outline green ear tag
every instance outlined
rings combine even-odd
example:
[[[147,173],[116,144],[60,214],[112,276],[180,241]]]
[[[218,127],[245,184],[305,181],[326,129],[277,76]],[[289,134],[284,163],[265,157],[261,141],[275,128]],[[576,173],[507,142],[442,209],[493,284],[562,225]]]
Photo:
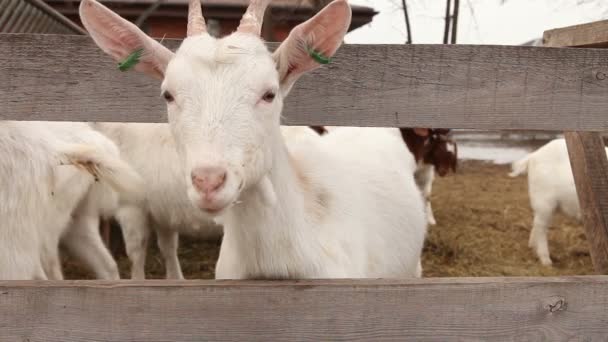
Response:
[[[321,52],[319,52],[314,49],[309,47],[308,50],[309,55],[314,59],[317,63],[325,65],[331,63],[332,59],[332,58],[324,56]]]
[[[125,58],[124,60],[119,63],[118,64],[118,69],[123,72],[127,71],[131,69],[140,62],[140,59],[144,51],[144,49],[138,49]]]

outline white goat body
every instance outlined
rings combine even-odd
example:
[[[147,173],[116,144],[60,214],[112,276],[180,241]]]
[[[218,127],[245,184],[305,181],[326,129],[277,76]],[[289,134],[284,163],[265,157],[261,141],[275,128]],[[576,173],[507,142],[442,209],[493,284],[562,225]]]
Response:
[[[551,265],[552,261],[550,257],[547,238],[547,231],[550,225],[554,212],[559,209],[568,216],[580,219],[580,209],[566,144],[565,139],[555,139],[520,160],[512,163],[511,178],[528,172],[528,188],[531,206],[534,212],[533,225],[529,240],[529,246],[534,249],[538,257],[543,265]]]
[[[457,156],[457,148],[455,142],[445,139],[420,135],[414,129],[408,129],[412,134],[405,136],[402,129],[401,135],[404,141],[408,146],[408,151],[413,154],[415,161],[419,158],[414,175],[416,183],[421,191],[426,203],[426,209],[427,221],[429,225],[435,225],[436,223],[431,203],[432,186],[435,178],[436,170],[435,164],[439,166],[445,172],[451,168],[455,173]],[[416,145],[418,144],[431,147],[430,149],[426,148],[419,150],[422,154],[416,157],[409,144]],[[327,134],[338,127],[324,126],[316,126],[323,128]],[[440,176],[445,175],[440,172]]]
[[[125,164],[120,161],[101,141],[111,142],[89,128],[85,124],[37,122],[5,122],[0,123],[0,154],[4,156],[0,164],[0,215],[3,225],[0,231],[0,279],[62,279],[58,253],[59,240],[66,233],[68,247],[81,256],[85,246],[95,249],[88,251],[86,262],[100,265],[95,255],[103,257],[101,264],[109,262],[110,274],[106,277],[115,278],[115,263],[101,242],[99,234],[84,234],[79,231],[82,219],[87,216],[84,209],[99,208],[98,213],[105,209],[85,202],[96,196],[92,191],[100,192],[104,183],[125,194],[136,194],[141,184],[137,175]],[[99,189],[92,189],[96,178],[100,180]],[[97,268],[96,272],[101,276],[104,271]],[[92,227],[86,226],[83,231],[91,231]],[[113,202],[114,197],[104,203]]]
[[[273,207],[258,199],[258,193],[243,194],[241,202],[225,215],[225,234],[216,270],[216,278],[336,278],[413,277],[421,275],[420,255],[426,231],[426,225],[422,197],[414,181],[415,161],[400,138],[398,130],[378,128],[337,128],[327,135],[320,138],[310,128],[282,128],[288,151],[274,153],[288,158],[288,168],[272,171],[277,174],[272,183],[279,199]]]
[[[145,192],[145,200],[136,205],[128,204],[118,209],[116,217],[122,228],[127,252],[132,264],[131,274],[133,279],[145,279],[144,269],[150,228],[156,231],[158,245],[165,262],[167,279],[184,279],[177,254],[179,232],[195,232],[198,236],[209,238],[217,238],[221,236],[221,227],[213,222],[207,215],[193,205],[186,195],[187,184],[183,176],[184,172],[168,124],[116,123],[97,123],[92,126],[115,142],[121,151],[121,157],[129,163],[144,179],[146,185]]]

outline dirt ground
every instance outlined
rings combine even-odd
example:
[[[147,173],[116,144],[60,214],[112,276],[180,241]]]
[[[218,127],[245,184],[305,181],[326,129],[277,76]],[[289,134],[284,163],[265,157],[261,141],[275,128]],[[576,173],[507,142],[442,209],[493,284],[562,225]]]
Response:
[[[549,248],[554,263],[553,267],[542,266],[531,249],[527,247],[532,218],[527,191],[527,177],[508,178],[509,166],[475,161],[461,163],[457,174],[435,180],[432,201],[438,225],[430,227],[423,258],[424,275],[431,277],[459,276],[530,276],[577,275],[592,274],[593,270],[584,231],[581,224],[560,214],[556,215],[554,222],[549,232]]]
[[[527,245],[532,216],[528,201],[526,176],[513,179],[507,176],[508,166],[498,165],[477,161],[465,161],[460,163],[458,173],[435,180],[432,199],[437,225],[430,228],[423,256],[424,277],[500,276],[547,276],[592,274],[593,270],[583,229],[577,221],[557,215],[549,234],[549,247],[554,264],[552,268],[542,266]],[[192,237],[184,237],[181,241],[179,256],[186,279],[211,279],[219,250],[219,241],[201,241]],[[163,278],[164,267],[158,250],[152,241],[146,268],[149,278]],[[65,257],[65,272],[68,279],[91,278],[90,274],[73,260]],[[118,257],[122,277],[129,277],[129,260],[123,255]]]

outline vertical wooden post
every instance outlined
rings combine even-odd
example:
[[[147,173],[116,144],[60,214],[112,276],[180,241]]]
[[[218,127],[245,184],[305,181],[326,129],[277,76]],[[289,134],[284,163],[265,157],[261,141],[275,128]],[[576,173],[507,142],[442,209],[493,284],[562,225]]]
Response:
[[[579,132],[565,132],[566,140],[580,204],[582,217],[590,249],[592,261],[596,271],[603,274],[608,274],[608,162],[602,137],[599,133]]]
[[[601,133],[593,132],[564,132],[581,209],[582,218],[590,248],[591,257],[595,270],[602,274],[608,274],[608,162]],[[571,47],[598,46],[606,45],[608,37],[603,29],[607,26],[608,21],[600,22],[547,31],[543,35],[543,45],[550,47],[560,47],[566,44]]]

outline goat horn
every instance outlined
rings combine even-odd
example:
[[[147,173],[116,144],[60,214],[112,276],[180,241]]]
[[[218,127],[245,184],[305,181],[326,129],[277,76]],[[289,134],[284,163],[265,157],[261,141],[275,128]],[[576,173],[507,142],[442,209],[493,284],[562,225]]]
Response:
[[[263,21],[265,11],[271,1],[272,0],[251,0],[250,4],[241,20],[240,24],[236,32],[249,33],[255,34],[257,35],[261,35],[261,32]]]
[[[205,21],[202,12],[200,0],[189,0],[188,20],[187,33],[187,37],[199,35],[207,31]]]

